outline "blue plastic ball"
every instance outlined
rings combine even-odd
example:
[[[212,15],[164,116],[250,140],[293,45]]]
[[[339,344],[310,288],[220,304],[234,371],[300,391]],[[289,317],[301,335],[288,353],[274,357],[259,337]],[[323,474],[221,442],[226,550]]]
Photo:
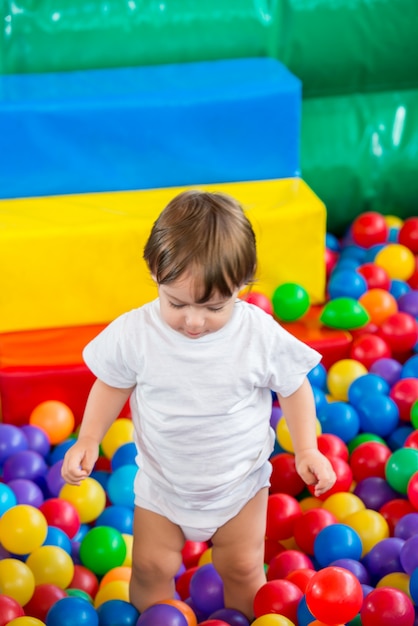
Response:
[[[357,408],[358,413],[360,420],[360,424],[362,432],[369,432],[384,438],[390,435],[395,429],[399,422],[399,410],[397,404],[390,397],[383,395],[372,395],[370,394],[363,397],[361,404]]]
[[[368,289],[367,283],[364,277],[358,272],[353,269],[348,268],[344,269],[339,268],[332,273],[327,286],[329,297],[333,299],[341,297],[349,297],[357,299],[361,297]]]
[[[320,530],[315,539],[314,544],[314,556],[321,567],[327,567],[335,560],[343,558],[348,558],[360,561],[363,547],[361,539],[359,535],[354,529],[347,525],[342,523],[335,523]]]
[[[113,471],[114,471],[123,465],[135,465],[135,461],[137,454],[137,450],[135,442],[129,442],[120,446],[115,452],[112,457],[111,462],[111,467]]]
[[[346,443],[350,441],[359,433],[360,427],[360,421],[358,413],[356,409],[348,403],[341,401],[326,403],[318,414],[318,418],[322,428],[322,432],[336,435]]]
[[[123,534],[132,534],[133,528],[133,518],[134,512],[132,508],[126,506],[116,505],[110,505],[104,509],[104,510],[97,518],[95,522],[95,526],[109,526],[116,529]]]
[[[96,611],[90,602],[82,598],[69,596],[61,599],[54,603],[47,613],[46,622],[46,626],[99,626],[99,619]]]
[[[324,391],[327,391],[327,371],[323,364],[319,363],[309,372],[307,376],[310,383],[314,386]]]
[[[113,505],[125,506],[134,509],[134,482],[138,469],[136,465],[122,465],[112,472],[107,482],[107,492],[110,500]]]
[[[99,626],[114,626],[116,623],[119,626],[136,626],[139,617],[139,613],[133,605],[125,601],[118,599],[113,599],[103,603],[97,608],[97,612],[99,620]]]
[[[390,387],[387,381],[382,377],[373,373],[367,373],[355,379],[350,385],[348,389],[348,400],[352,405],[356,407],[361,404],[364,396],[370,394],[376,394],[389,395]]]

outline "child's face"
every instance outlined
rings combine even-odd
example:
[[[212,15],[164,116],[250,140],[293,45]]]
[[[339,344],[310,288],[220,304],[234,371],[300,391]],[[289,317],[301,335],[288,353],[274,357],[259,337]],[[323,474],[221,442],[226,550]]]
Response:
[[[163,320],[174,330],[191,339],[196,339],[219,330],[228,322],[232,315],[234,304],[238,294],[238,288],[229,299],[217,294],[204,304],[195,303],[194,280],[188,276],[183,276],[176,281],[169,284],[157,285],[160,299],[160,309]]]

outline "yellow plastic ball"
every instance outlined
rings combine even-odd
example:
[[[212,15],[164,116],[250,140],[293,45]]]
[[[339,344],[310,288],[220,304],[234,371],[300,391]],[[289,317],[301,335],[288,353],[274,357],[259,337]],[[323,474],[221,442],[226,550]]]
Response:
[[[12,553],[22,555],[28,554],[43,544],[46,538],[48,530],[47,520],[41,511],[31,505],[21,504],[12,507],[4,512],[0,519],[0,541],[4,548]]]
[[[323,501],[323,508],[334,514],[337,520],[341,522],[351,515],[366,508],[362,500],[354,494],[349,492],[338,492],[331,495]]]
[[[410,588],[410,576],[403,572],[391,572],[380,579],[376,585],[376,588],[381,587],[391,587],[399,590],[403,592],[411,599]]]
[[[74,564],[70,555],[63,549],[58,546],[50,545],[46,545],[38,548],[29,555],[26,561],[27,566],[30,568],[35,578],[36,585],[45,584],[53,584],[63,589],[67,588],[70,584],[74,575]]]
[[[133,425],[131,420],[127,418],[120,418],[113,422],[102,441],[101,448],[105,456],[109,459],[111,459],[118,448],[127,443],[131,443],[133,440]]]
[[[89,523],[95,520],[104,511],[106,504],[106,492],[100,483],[92,477],[88,477],[78,486],[66,484],[60,489],[59,497],[71,503],[75,508],[79,514],[81,523]]]
[[[115,580],[110,582],[99,589],[94,599],[94,606],[96,609],[102,605],[105,602],[112,600],[121,600],[129,603],[129,582],[125,580]]]
[[[289,619],[283,615],[279,614],[266,614],[259,617],[253,622],[253,626],[295,626],[294,622]]]
[[[126,556],[124,561],[121,565],[126,566],[132,567],[132,559],[133,539],[133,535],[121,533],[124,540],[126,547]]]
[[[283,415],[278,421],[276,428],[276,434],[277,440],[279,444],[285,451],[293,453],[294,451],[293,443],[290,434],[287,423]],[[316,419],[316,435],[318,436],[322,433],[321,425],[318,419]]]
[[[15,618],[7,623],[7,626],[45,626],[45,622],[44,622],[37,618],[29,616],[21,616],[16,618]]]
[[[367,368],[361,363],[353,359],[342,359],[333,364],[328,370],[327,379],[327,387],[332,397],[337,400],[346,401],[348,400],[348,390],[352,382],[359,377],[368,373]]]
[[[199,558],[198,562],[198,566],[201,566],[207,564],[212,563],[212,548],[208,548],[203,552]]]
[[[389,526],[385,518],[379,512],[369,509],[364,509],[351,514],[344,519],[344,523],[354,529],[360,537],[363,546],[362,557],[366,554],[378,543],[384,539],[388,538],[390,534]]]
[[[35,589],[35,577],[32,571],[27,564],[17,559],[12,558],[0,559],[0,594],[9,596],[18,602],[22,606],[28,603],[32,597]]]
[[[374,263],[385,270],[391,279],[397,279],[406,281],[411,277],[415,270],[415,257],[412,251],[402,244],[393,243],[387,245],[378,252],[375,258]]]

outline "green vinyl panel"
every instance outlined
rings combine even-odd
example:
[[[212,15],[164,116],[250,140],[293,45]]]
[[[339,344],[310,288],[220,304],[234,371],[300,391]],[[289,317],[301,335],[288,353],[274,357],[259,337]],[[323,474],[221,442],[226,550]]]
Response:
[[[280,46],[271,53],[279,59],[303,82],[303,97],[360,92],[380,91],[418,87],[418,0],[281,0],[280,33],[274,40]]]
[[[364,211],[375,210],[387,214],[394,214],[404,218],[416,214],[418,210],[418,90],[401,91],[307,99],[302,102],[301,158],[302,177],[327,206],[327,229],[337,235],[341,235],[356,216]]]
[[[32,73],[147,65],[233,58],[268,56],[268,49],[276,47],[270,40],[275,35],[279,0],[2,0],[4,29],[2,50],[0,50],[0,73]]]

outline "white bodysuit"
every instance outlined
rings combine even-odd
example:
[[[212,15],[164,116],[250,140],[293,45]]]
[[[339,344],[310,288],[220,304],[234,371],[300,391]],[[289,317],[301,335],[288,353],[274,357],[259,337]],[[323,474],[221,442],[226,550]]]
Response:
[[[271,389],[286,397],[298,389],[307,374],[320,360],[320,355],[286,331],[269,315],[254,305],[237,299],[231,318],[223,328],[194,340],[172,329],[161,319],[158,298],[152,302],[120,316],[87,345],[83,353],[85,361],[96,377],[111,386],[126,388],[136,385],[130,399],[139,470],[134,484],[136,504],[161,514],[182,527],[187,538],[198,540],[210,537],[217,528],[236,515],[247,502],[264,486],[268,486],[271,469],[268,459],[273,449],[275,435],[270,425],[272,402]]]

